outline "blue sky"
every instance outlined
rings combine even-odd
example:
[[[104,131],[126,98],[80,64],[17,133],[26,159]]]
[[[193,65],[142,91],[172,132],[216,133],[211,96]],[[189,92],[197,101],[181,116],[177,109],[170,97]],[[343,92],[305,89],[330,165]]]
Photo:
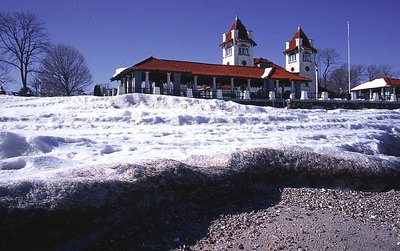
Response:
[[[300,24],[308,37],[314,40],[315,48],[334,48],[340,53],[340,62],[347,62],[347,20],[351,23],[351,62],[358,64],[392,64],[395,70],[400,72],[400,48],[397,43],[400,39],[400,23],[398,15],[400,11],[400,0],[366,1],[338,0],[334,1],[316,0],[279,1],[257,0],[250,1],[236,0],[227,1],[209,0],[198,1],[182,0],[159,1],[153,0],[133,1],[107,0],[103,1],[89,0],[0,0],[0,11],[27,11],[35,13],[45,22],[52,42],[68,44],[76,48],[85,56],[94,80],[94,84],[108,83],[116,68],[130,66],[150,56],[159,58],[216,63],[222,63],[220,44],[222,39],[222,33],[227,32],[232,24],[237,14],[246,28],[254,32],[254,39],[258,45],[255,49],[255,56],[267,58],[284,67],[284,58],[283,53],[285,42],[291,39]]]

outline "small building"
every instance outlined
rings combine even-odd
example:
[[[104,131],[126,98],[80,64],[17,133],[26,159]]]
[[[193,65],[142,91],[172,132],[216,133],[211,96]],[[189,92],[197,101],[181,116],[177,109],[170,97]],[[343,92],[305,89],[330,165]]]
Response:
[[[302,76],[303,72],[299,69],[305,68],[305,72],[314,70],[313,66],[306,67],[302,64],[310,64],[308,57],[297,64],[296,69],[291,72],[266,59],[260,58],[254,58],[253,48],[257,45],[253,40],[252,32],[248,31],[237,16],[228,33],[223,34],[222,42],[220,46],[222,50],[222,64],[214,64],[162,59],[150,57],[130,67],[117,70],[110,81],[120,81],[119,93],[144,93],[193,97],[210,98],[239,99],[258,98],[269,98],[286,99],[293,98],[300,99],[302,91],[309,90],[313,79],[309,77]],[[313,60],[315,51],[301,28],[294,44],[299,44],[298,49],[287,48],[286,54],[312,55],[311,60]]]
[[[393,101],[397,101],[397,95],[400,94],[400,79],[390,78],[384,77],[386,78],[379,78],[366,82],[355,87],[351,89],[354,98],[360,99],[377,101],[380,100]]]

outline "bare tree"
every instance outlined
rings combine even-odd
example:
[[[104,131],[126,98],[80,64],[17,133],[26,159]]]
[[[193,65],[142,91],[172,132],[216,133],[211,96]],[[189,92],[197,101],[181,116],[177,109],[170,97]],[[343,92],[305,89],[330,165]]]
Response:
[[[391,65],[386,64],[383,64],[379,65],[368,65],[367,68],[367,72],[369,80],[372,80],[377,78],[386,77],[394,77],[396,74],[393,69],[393,66]]]
[[[31,94],[35,96],[41,96],[41,81],[40,79],[36,77],[29,85],[30,89],[32,92]]]
[[[71,96],[80,94],[84,89],[92,84],[92,77],[86,63],[85,59],[81,53],[76,49],[66,45],[60,44],[50,48],[42,62],[42,66],[38,76],[42,86],[42,91],[52,96]]]
[[[36,15],[31,13],[16,12],[14,13],[0,13],[0,54],[4,57],[1,57],[2,62],[19,69],[22,83],[22,91],[24,95],[28,90],[27,83],[28,75],[33,72],[33,65],[39,62],[40,58],[39,57],[46,49],[48,42],[48,36],[45,30],[43,22]]]
[[[0,61],[0,85],[2,86],[6,86],[8,82],[11,82],[12,80],[9,75],[9,67],[5,63]]]
[[[333,69],[328,79],[328,87],[332,90],[337,93],[343,94],[348,93],[348,71],[347,64],[342,64],[341,66],[335,69]],[[356,86],[360,84],[365,78],[365,65],[354,64],[352,66],[351,64],[350,74],[351,78],[350,80],[351,88]]]
[[[325,48],[327,49],[318,50],[319,52],[317,56],[317,62],[322,64],[324,70],[322,71],[323,85],[324,88],[327,88],[328,82],[327,83],[328,79],[330,73],[331,67],[335,65],[337,62],[339,58],[339,54],[337,53],[336,49],[332,48]]]

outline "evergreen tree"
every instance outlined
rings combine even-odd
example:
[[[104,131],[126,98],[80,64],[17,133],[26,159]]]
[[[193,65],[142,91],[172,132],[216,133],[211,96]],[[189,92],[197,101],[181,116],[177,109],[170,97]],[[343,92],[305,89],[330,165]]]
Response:
[[[103,95],[101,90],[101,86],[99,85],[95,85],[94,87],[94,91],[93,95],[96,96],[102,96]]]

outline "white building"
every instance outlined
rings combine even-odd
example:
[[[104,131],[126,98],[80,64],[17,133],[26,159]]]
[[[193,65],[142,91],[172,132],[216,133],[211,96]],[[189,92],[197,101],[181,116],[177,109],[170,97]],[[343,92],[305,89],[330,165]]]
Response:
[[[228,32],[223,34],[222,44],[220,46],[222,49],[223,55],[223,59],[222,61],[223,65],[231,65],[250,66],[254,66],[254,56],[253,47],[257,45],[253,40],[253,36],[251,31],[248,31],[239,19],[237,15],[232,26]]]
[[[400,79],[390,78],[384,77],[386,78],[378,78],[361,84],[351,89],[351,92],[356,94],[351,96],[360,99],[371,100],[375,101],[384,100],[397,101],[397,95],[400,94]]]
[[[299,26],[291,41],[286,41],[286,48],[284,52],[286,60],[286,70],[292,73],[298,74],[300,76],[312,79],[312,82],[306,83],[305,82],[305,86],[302,86],[302,90],[304,90],[310,93],[316,93],[316,74],[315,59],[317,51],[314,47],[312,40],[308,38],[300,26]]]

